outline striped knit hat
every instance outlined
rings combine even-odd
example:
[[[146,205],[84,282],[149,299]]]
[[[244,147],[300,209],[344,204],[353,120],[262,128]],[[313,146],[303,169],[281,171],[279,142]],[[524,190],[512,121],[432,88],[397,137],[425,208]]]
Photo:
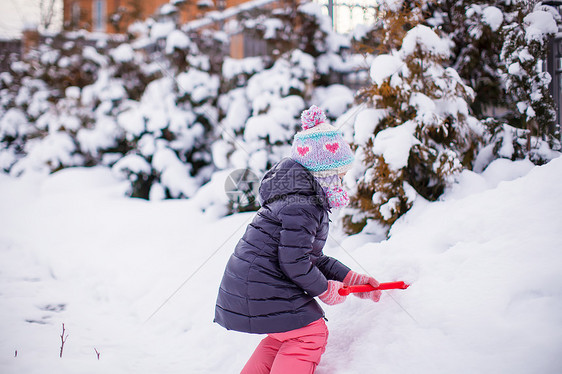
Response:
[[[294,136],[291,154],[291,158],[305,167],[317,178],[324,178],[346,172],[351,168],[354,159],[353,153],[348,144],[343,138],[342,132],[327,123],[325,114],[321,109],[313,105],[309,109],[302,112],[301,119],[303,131],[299,132]]]

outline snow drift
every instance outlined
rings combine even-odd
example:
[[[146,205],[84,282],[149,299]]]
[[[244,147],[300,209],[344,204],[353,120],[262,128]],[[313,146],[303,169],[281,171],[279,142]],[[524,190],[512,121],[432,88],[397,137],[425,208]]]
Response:
[[[226,261],[254,213],[237,214],[219,220],[204,215],[191,200],[151,202],[120,197],[127,184],[116,180],[105,168],[63,170],[48,177],[27,177],[16,179],[0,175],[0,363],[1,373],[154,373],[237,373],[262,337],[225,331],[212,322],[216,293]],[[393,226],[390,239],[377,243],[368,235],[343,236],[334,226],[325,251],[356,270],[369,273],[381,281],[406,280],[412,284],[408,290],[386,291],[377,305],[351,296],[343,305],[326,308],[331,339],[317,373],[553,373],[561,370],[562,324],[561,240],[562,157],[535,168],[530,162],[497,160],[482,175],[464,171],[459,182],[436,203],[420,201]],[[63,359],[59,358],[63,322],[69,336],[64,348]]]

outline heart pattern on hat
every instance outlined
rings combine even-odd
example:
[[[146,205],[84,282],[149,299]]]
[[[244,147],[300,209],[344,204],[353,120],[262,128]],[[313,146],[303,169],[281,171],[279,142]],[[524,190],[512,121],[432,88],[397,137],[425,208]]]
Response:
[[[335,142],[336,143],[327,143],[325,144],[325,148],[330,152],[335,154],[336,152],[339,148],[339,143]]]
[[[306,147],[297,147],[297,151],[301,156],[305,156],[309,151],[310,150],[308,146],[304,146]]]

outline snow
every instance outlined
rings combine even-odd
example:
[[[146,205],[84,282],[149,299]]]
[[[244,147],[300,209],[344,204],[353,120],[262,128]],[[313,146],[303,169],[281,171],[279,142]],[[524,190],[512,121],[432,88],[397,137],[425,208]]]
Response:
[[[377,109],[370,108],[362,110],[358,113],[355,119],[354,128],[354,143],[364,145],[366,144],[368,140],[372,138],[374,134],[374,132],[380,121],[388,115],[387,110],[381,109]]]
[[[86,59],[90,60],[95,63],[102,67],[104,67],[108,65],[108,58],[98,53],[94,47],[90,46],[85,46],[83,49],[83,57]]]
[[[156,171],[160,173],[160,179],[162,183],[166,187],[173,198],[186,197],[190,197],[196,193],[197,185],[193,178],[189,176],[190,165],[181,162],[173,151],[168,148],[157,149],[153,157],[152,165]]]
[[[98,98],[103,101],[116,101],[127,98],[127,93],[121,81],[112,81],[114,80],[108,82],[104,89],[98,91]],[[96,84],[102,81],[101,79],[96,82]]]
[[[371,28],[369,25],[362,24],[358,24],[351,30],[350,34],[351,38],[358,41],[366,37]]]
[[[431,113],[436,111],[436,104],[431,98],[424,94],[419,92],[415,92],[411,95],[409,104],[415,108],[418,113],[423,116],[424,114]]]
[[[195,103],[199,103],[217,94],[220,84],[218,76],[212,76],[205,72],[194,69],[190,69],[187,72],[179,74],[176,79],[180,92],[189,94]]]
[[[403,62],[420,47],[427,53],[447,57],[451,44],[423,25],[409,31],[401,51],[376,57],[334,53],[350,47],[348,38],[330,32],[319,46],[327,50],[317,59],[298,50],[266,69],[265,58],[226,59],[221,70],[231,90],[223,92],[218,76],[210,75],[211,60],[198,52],[185,31],[177,30],[175,22],[148,20],[129,29],[145,36],[132,44],[124,43],[106,53],[98,45],[81,50],[85,59],[101,66],[92,85],[66,88],[66,97],[50,106],[48,86],[29,79],[16,96],[16,104],[28,110],[8,109],[0,121],[0,137],[33,136],[25,143],[27,158],[20,158],[18,141],[0,153],[0,167],[11,167],[13,178],[0,173],[0,373],[192,373],[237,373],[262,337],[225,331],[212,322],[215,297],[224,266],[237,241],[255,213],[238,214],[224,218],[230,208],[224,185],[233,168],[251,168],[258,174],[290,151],[290,141],[299,123],[300,112],[311,102],[324,108],[347,139],[359,145],[353,170],[345,178],[352,188],[363,174],[368,183],[374,174],[361,163],[367,142],[373,141],[372,154],[383,156],[393,171],[406,167],[416,125],[433,125],[449,115],[470,117],[467,102],[451,96],[462,82],[454,69],[427,68],[437,87],[435,100],[414,90],[407,103],[419,113],[412,121],[374,134],[388,111],[353,105],[353,91],[339,84],[310,89],[318,74],[363,70],[369,65],[372,80],[379,86],[388,79],[392,88],[402,86],[410,73]],[[515,129],[504,128],[496,143],[481,150],[474,171],[464,170],[438,201],[430,204],[404,182],[405,195],[415,206],[393,226],[390,239],[386,240],[386,228],[371,220],[361,234],[344,237],[335,212],[326,252],[358,271],[370,273],[382,281],[405,279],[413,285],[407,291],[388,291],[378,305],[351,298],[343,306],[325,307],[330,321],[330,344],[317,373],[322,374],[373,372],[399,373],[557,372],[562,365],[558,353],[562,347],[560,231],[562,163],[559,158],[540,168],[527,159],[513,162]],[[155,61],[140,64],[146,56],[134,52],[157,42],[168,53],[190,47],[189,68],[161,78],[162,64]],[[128,100],[130,86],[136,83],[116,75],[109,58],[120,63],[135,62],[151,82],[138,100]],[[539,39],[553,29],[547,16],[536,11],[525,19],[527,36]],[[149,201],[124,198],[138,178],[156,178],[150,187]],[[211,12],[197,23],[223,19],[241,10],[265,5],[272,0],[256,0],[222,13]],[[497,31],[504,19],[497,8],[477,6],[484,22]],[[509,72],[516,75],[533,57],[526,47],[516,54]],[[384,218],[390,218],[401,200],[394,196],[379,208]],[[211,144],[200,141],[210,123],[221,137]],[[58,358],[62,322],[70,335],[62,359]],[[265,21],[266,38],[276,33],[283,24],[274,19]],[[320,15],[322,6],[308,3],[298,6],[306,13]],[[197,162],[207,159],[211,164],[198,170],[186,160],[192,153]],[[528,102],[521,102],[518,109],[529,117],[537,115]],[[540,141],[538,151],[552,159],[557,154]],[[387,9],[403,7],[403,1],[384,0]],[[58,62],[56,53],[45,53],[42,62]],[[80,168],[94,159],[106,167]],[[322,30],[331,30],[328,16],[321,18]],[[64,56],[58,63],[65,67],[73,62]],[[543,98],[536,92],[531,94],[534,102]],[[119,151],[134,147],[124,158]],[[32,125],[43,132],[31,134]],[[180,201],[165,198],[190,197]]]
[[[203,18],[197,19],[189,22],[182,27],[185,30],[190,30],[201,29],[214,23],[220,21],[224,21],[230,18],[234,18],[238,15],[246,11],[250,11],[257,8],[263,7],[275,1],[276,0],[251,0],[238,5],[228,7],[228,8],[223,11],[208,11]],[[212,0],[208,1],[212,3]],[[206,4],[206,1],[202,2]]]
[[[519,62],[515,62],[515,63],[509,65],[508,68],[508,72],[510,75],[519,76],[520,76],[524,74],[524,71],[521,66]]]
[[[497,32],[503,22],[503,15],[502,11],[498,8],[493,6],[489,6],[484,8],[482,16],[483,22],[489,25],[492,31]]]
[[[493,161],[479,174],[469,170],[463,170],[459,176],[460,183],[452,185],[446,195],[448,199],[459,199],[464,198],[474,193],[481,192],[498,187],[501,182],[512,181],[527,175],[535,166],[530,160],[524,160],[512,161],[505,158],[500,158]]]
[[[222,123],[225,126],[229,129],[235,130],[239,130],[243,129],[246,122],[250,115],[249,104],[244,94],[244,90],[241,88],[230,91],[229,97],[230,95],[230,103],[226,112],[226,115]]]
[[[9,170],[13,164],[17,161],[17,157],[15,149],[12,146],[11,148],[3,149],[0,153],[0,169],[7,170]]]
[[[253,101],[265,93],[269,93],[280,97],[287,95],[293,86],[302,91],[304,85],[297,79],[293,77],[294,71],[298,70],[295,66],[291,66],[288,61],[280,59],[275,63],[273,67],[258,74],[252,76],[247,83],[247,98]],[[309,72],[305,71],[306,75]]]
[[[520,113],[524,113],[527,109],[528,107],[528,103],[523,101],[521,101],[516,104],[516,105]]]
[[[116,139],[119,134],[119,129],[116,125],[114,118],[104,116],[98,119],[94,128],[90,129],[86,128],[80,129],[77,133],[77,139],[81,149],[94,155],[101,149],[107,149],[116,145]]]
[[[338,118],[344,114],[354,101],[354,95],[352,90],[345,86],[340,84],[334,84],[327,87],[318,87],[314,92],[312,102],[325,111],[328,116]]]
[[[322,14],[322,8],[320,4],[312,2],[306,2],[299,6],[299,11],[303,12],[302,13],[310,15],[319,18],[321,18]]]
[[[66,98],[72,99],[79,100],[80,96],[80,87],[72,86],[65,89],[65,94]]]
[[[25,146],[28,153],[27,157],[20,160],[14,165],[10,173],[15,176],[27,173],[53,171],[63,166],[72,166],[80,164],[80,158],[74,154],[76,150],[76,146],[70,135],[64,132],[56,132],[48,133],[44,138],[39,141],[28,141]]]
[[[46,112],[49,108],[47,101],[49,95],[48,91],[40,90],[31,95],[32,96],[27,109],[27,113],[33,117],[37,118],[42,114]],[[27,97],[23,97],[22,100],[28,99]],[[21,97],[18,93],[18,99]]]
[[[429,27],[422,25],[418,25],[409,31],[404,38],[401,49],[401,53],[404,55],[412,55],[417,48],[421,48],[422,51],[429,54],[446,58],[449,57],[452,42],[445,38],[441,38]]]
[[[166,53],[169,54],[173,53],[175,49],[182,50],[186,49],[190,46],[191,42],[189,38],[186,34],[179,30],[174,30],[169,33],[166,39]]]
[[[46,177],[32,174],[16,179],[0,174],[0,331],[0,366],[2,373],[155,373],[238,373],[262,336],[229,332],[212,323],[216,293],[227,259],[255,213],[242,213],[217,220],[212,212],[202,213],[198,206],[221,192],[222,177],[195,199],[152,202],[120,197],[129,184],[115,177],[107,168],[69,168]],[[418,199],[414,207],[393,226],[390,239],[374,243],[372,235],[343,236],[334,222],[325,251],[359,272],[370,273],[381,281],[404,280],[412,285],[406,290],[386,291],[378,304],[352,297],[343,304],[333,307],[325,306],[330,334],[327,350],[316,373],[323,374],[378,372],[391,373],[556,373],[562,364],[559,353],[562,346],[562,295],[560,246],[562,157],[540,167],[524,161],[496,160],[482,175],[470,172],[435,204]],[[64,347],[63,359],[59,358],[62,322],[69,336]]]
[[[415,138],[414,134],[416,126],[415,122],[409,121],[400,126],[396,127],[388,128],[378,133],[374,140],[373,149],[373,153],[383,155],[385,161],[391,169],[398,171],[399,170],[407,165],[411,147],[420,142]]]
[[[164,15],[170,15],[178,11],[178,10],[175,5],[169,4],[165,4],[161,6],[159,10],[159,14]]]
[[[391,76],[395,73],[402,67],[403,63],[401,59],[397,56],[384,54],[377,56],[373,61],[370,70],[371,78],[375,84],[379,86],[383,83],[385,79]]]
[[[247,121],[244,134],[244,139],[249,142],[255,141],[259,139],[264,139],[268,138],[271,143],[278,141],[283,141],[288,139],[292,136],[287,129],[270,114],[262,114],[250,117]]]
[[[222,68],[222,74],[225,79],[231,79],[236,76],[243,73],[248,74],[252,74],[256,72],[262,71],[264,68],[264,63],[262,57],[250,57],[242,59],[235,59],[227,57],[224,62]]]
[[[0,120],[0,138],[9,137],[15,138],[20,133],[27,127],[27,120],[24,113],[20,110],[16,108],[9,108]]]
[[[113,167],[113,172],[117,175],[122,175],[124,178],[127,177],[128,173],[131,172],[135,174],[141,174],[150,175],[151,171],[151,167],[149,163],[142,157],[138,155],[134,154],[129,154],[119,160]]]
[[[558,28],[556,22],[553,17],[549,12],[543,11],[534,11],[526,16],[523,20],[525,27],[526,34],[525,34],[528,44],[535,40],[539,41],[543,39],[546,34],[553,34],[557,32]]]
[[[276,37],[277,31],[278,29],[282,29],[284,27],[283,23],[280,19],[276,18],[271,18],[264,20],[262,24],[265,28],[265,30],[263,38],[267,40],[268,39],[272,39]]]
[[[113,59],[114,60],[118,62],[124,63],[133,61],[135,54],[134,50],[133,49],[130,44],[126,43],[122,43],[124,44],[120,44],[117,48],[113,49],[110,51],[110,55]]]
[[[398,12],[401,8],[403,4],[404,0],[381,0],[377,2],[382,6],[383,9],[394,12]]]
[[[206,184],[199,189],[191,200],[201,211],[205,212],[205,218],[213,218],[224,217],[227,213],[227,207],[229,202],[229,198],[225,192],[225,186],[228,176],[235,170],[231,169],[224,169],[226,170],[221,170],[213,174],[211,181]]]
[[[213,0],[198,0],[197,3],[198,7],[206,7],[210,8],[215,6],[214,5]]]
[[[145,120],[142,115],[143,114],[133,108],[123,112],[119,114],[117,118],[117,122],[121,128],[122,128],[128,133],[135,136],[139,136],[145,129]]]
[[[43,53],[42,54],[40,60],[42,64],[46,65],[50,65],[55,64],[58,58],[59,58],[60,52],[56,50],[50,50]]]
[[[157,22],[153,24],[150,30],[150,38],[153,40],[157,40],[163,38],[167,38],[168,35],[174,31],[176,27],[174,22],[172,21],[169,21],[165,22]]]

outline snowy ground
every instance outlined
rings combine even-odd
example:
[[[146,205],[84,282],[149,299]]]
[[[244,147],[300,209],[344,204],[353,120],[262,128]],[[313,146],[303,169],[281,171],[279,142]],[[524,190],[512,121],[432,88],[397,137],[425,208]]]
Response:
[[[16,180],[0,174],[0,373],[237,373],[262,337],[226,331],[212,322],[217,288],[229,255],[254,213],[244,213],[218,220],[201,215],[190,201],[148,202],[120,197],[123,187],[104,169],[68,169],[48,177],[32,177]],[[408,290],[387,291],[378,304],[352,297],[342,305],[326,308],[330,333],[329,345],[317,372],[321,374],[368,373],[511,373],[562,373],[562,213],[562,157],[538,168],[527,162],[496,161],[481,175],[465,171],[460,182],[437,203],[420,202],[393,227],[391,239],[376,244],[366,235],[343,237],[334,227],[325,252],[358,271],[368,272],[381,281],[404,280],[412,283]],[[68,336],[61,360],[59,356],[63,322]]]

